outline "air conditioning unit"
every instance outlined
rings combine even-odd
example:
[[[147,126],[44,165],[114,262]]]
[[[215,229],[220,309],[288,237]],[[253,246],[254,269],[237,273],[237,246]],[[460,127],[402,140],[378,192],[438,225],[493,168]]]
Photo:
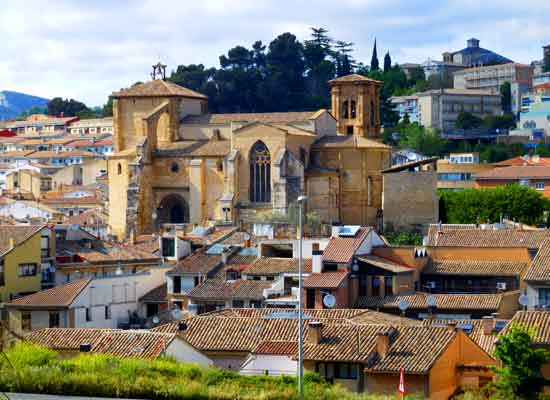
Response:
[[[426,283],[425,287],[429,289],[435,289],[436,287],[436,283],[433,281],[430,281],[426,282]]]
[[[497,282],[496,286],[497,290],[501,291],[505,291],[507,287],[507,284],[504,282]]]

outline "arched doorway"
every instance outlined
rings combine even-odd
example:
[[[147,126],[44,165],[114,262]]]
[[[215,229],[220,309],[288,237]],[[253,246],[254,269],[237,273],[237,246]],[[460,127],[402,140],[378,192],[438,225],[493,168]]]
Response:
[[[185,199],[179,195],[175,194],[171,194],[163,198],[159,206],[159,214],[160,224],[181,224],[189,222],[189,209],[187,203]]]

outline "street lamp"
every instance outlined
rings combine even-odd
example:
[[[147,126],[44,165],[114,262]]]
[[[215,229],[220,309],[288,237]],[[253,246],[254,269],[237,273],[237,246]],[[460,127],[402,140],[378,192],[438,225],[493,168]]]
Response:
[[[302,194],[297,200],[299,208],[299,219],[298,223],[299,227],[299,260],[298,258],[299,275],[298,310],[299,308],[298,319],[299,324],[298,337],[299,348],[298,355],[298,369],[299,367],[298,375],[299,397],[302,400],[304,396],[303,379],[303,308],[302,297],[303,275],[303,209],[308,197]]]

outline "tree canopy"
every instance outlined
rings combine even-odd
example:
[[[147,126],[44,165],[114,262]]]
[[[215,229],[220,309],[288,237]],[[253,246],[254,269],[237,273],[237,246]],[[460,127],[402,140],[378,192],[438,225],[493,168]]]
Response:
[[[59,97],[55,97],[48,102],[47,107],[47,114],[54,116],[63,116],[67,117],[78,116],[82,118],[90,118],[95,116],[96,114],[93,110],[89,109],[85,104],[79,101],[72,99],[63,99]]]
[[[440,191],[440,218],[443,222],[455,224],[465,224],[498,222],[502,217],[532,225],[541,222],[544,217],[544,212],[550,208],[550,201],[534,189],[516,184],[492,188],[466,189],[458,191]]]

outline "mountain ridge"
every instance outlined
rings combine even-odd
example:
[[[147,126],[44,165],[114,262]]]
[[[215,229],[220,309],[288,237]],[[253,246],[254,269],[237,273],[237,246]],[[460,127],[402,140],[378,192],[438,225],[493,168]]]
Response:
[[[49,99],[20,92],[3,90],[5,91],[0,91],[0,120],[4,120],[14,118],[33,107],[46,107]]]

